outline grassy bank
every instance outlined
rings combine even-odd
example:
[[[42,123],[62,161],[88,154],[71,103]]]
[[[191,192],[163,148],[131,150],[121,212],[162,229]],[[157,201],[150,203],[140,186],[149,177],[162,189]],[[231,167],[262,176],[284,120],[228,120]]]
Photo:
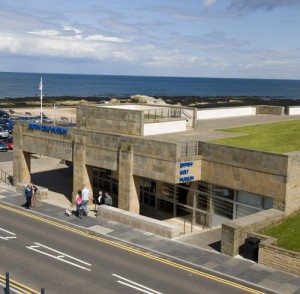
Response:
[[[283,153],[295,151],[300,149],[300,135],[299,137],[300,121],[298,120],[296,121],[291,121],[275,123],[268,124],[234,128],[228,129],[223,129],[222,131],[241,134],[241,136],[237,137],[218,140],[214,140],[213,142],[225,145],[240,147],[257,150],[279,153]]]
[[[267,229],[262,232],[264,234],[273,237],[278,238],[278,242],[275,244],[279,247],[286,248],[284,249],[300,252],[300,235],[299,231],[300,225],[300,213],[286,219],[284,222],[277,226],[272,227]]]

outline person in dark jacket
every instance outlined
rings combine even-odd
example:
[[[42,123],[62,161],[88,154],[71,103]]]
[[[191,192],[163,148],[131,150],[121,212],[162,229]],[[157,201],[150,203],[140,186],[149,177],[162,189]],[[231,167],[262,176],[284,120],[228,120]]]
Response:
[[[25,189],[24,194],[24,195],[26,199],[25,205],[23,206],[27,209],[30,209],[31,205],[31,200],[33,193],[33,186],[30,184],[28,184]]]

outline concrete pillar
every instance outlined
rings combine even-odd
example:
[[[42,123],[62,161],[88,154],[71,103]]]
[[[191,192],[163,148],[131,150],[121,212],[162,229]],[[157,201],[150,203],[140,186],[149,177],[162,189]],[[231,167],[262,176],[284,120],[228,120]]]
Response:
[[[119,148],[118,155],[118,181],[119,185],[118,192],[118,208],[139,214],[140,210],[139,196],[140,190],[140,178],[133,175],[133,154],[132,145],[127,143],[121,143]]]
[[[13,175],[14,179],[13,182],[15,187],[19,183],[30,183],[31,181],[31,174],[30,176],[31,164],[30,157],[31,153],[23,151],[22,126],[16,125],[14,128],[14,142],[13,163]]]
[[[82,189],[83,185],[85,185],[89,189],[91,193],[90,197],[93,198],[92,191],[92,167],[87,165],[86,164],[86,137],[76,135],[74,136],[73,149],[73,192],[72,203],[75,199],[75,197],[78,189]]]

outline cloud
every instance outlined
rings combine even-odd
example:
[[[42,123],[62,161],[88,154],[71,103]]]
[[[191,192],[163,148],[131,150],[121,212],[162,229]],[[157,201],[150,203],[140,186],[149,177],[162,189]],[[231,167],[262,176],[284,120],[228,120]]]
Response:
[[[112,42],[119,43],[124,42],[128,42],[128,40],[123,39],[115,37],[108,37],[101,35],[90,35],[92,36],[88,36],[84,39],[88,40],[97,41]]]
[[[63,30],[68,31],[72,31],[76,34],[81,34],[82,33],[80,29],[79,31],[79,29],[67,26],[64,26]]]
[[[59,34],[59,32],[55,30],[41,30],[39,31],[31,31],[27,33],[31,34],[36,35],[44,37],[51,36],[58,36]]]
[[[128,40],[123,39],[116,37],[107,36],[101,35],[89,35],[85,37],[82,35],[80,30],[76,29],[72,29],[64,27],[61,31],[55,30],[50,30],[52,29],[47,30],[33,31],[28,32],[28,34],[30,34],[42,37],[50,37],[58,39],[73,40],[81,40],[81,39],[89,41],[96,41],[111,42],[115,43],[128,42]],[[66,30],[68,33],[66,36],[64,33]]]
[[[231,4],[227,7],[230,9],[237,10],[243,12],[247,11],[260,10],[264,10],[268,11],[281,7],[289,7],[300,6],[300,1],[298,0],[231,0]]]
[[[205,7],[209,7],[213,6],[216,1],[217,0],[204,0],[203,3],[204,8]]]

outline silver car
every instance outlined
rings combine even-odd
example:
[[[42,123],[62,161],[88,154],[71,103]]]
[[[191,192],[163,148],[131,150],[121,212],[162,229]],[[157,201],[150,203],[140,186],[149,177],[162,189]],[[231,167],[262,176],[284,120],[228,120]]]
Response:
[[[9,137],[9,133],[6,131],[1,127],[0,128],[0,138],[5,139]]]

